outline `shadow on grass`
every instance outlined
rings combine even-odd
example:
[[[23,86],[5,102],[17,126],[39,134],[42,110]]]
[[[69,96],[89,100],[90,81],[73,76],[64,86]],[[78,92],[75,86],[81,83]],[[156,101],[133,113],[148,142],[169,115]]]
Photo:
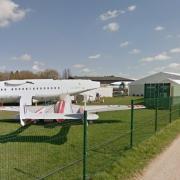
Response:
[[[0,143],[14,142],[18,142],[37,143],[48,143],[58,145],[65,144],[63,143],[67,142],[67,136],[71,127],[73,126],[82,125],[82,120],[77,121],[67,120],[66,121],[59,123],[55,122],[49,123],[45,123],[42,121],[41,121],[36,124],[32,124],[21,127],[10,133],[4,135],[0,135]],[[44,128],[51,128],[60,127],[60,129],[58,133],[52,136],[48,136],[44,135],[42,136],[38,135],[38,130],[36,131],[37,135],[21,135],[21,133],[27,130],[30,126],[35,127],[40,126],[44,126]],[[123,121],[121,120],[97,120],[92,122],[94,124],[102,124],[107,123],[111,124],[112,123],[123,123]],[[17,123],[17,120],[7,119],[3,120],[0,120],[0,123]]]
[[[0,143],[15,142],[22,142],[33,143],[47,143],[59,145],[64,144],[67,140],[67,136],[69,132],[71,125],[62,125],[59,131],[56,135],[50,136],[42,136],[36,135],[32,136],[32,135],[25,136],[19,135],[23,132],[30,127],[30,125],[26,125],[28,126],[21,127],[14,131],[14,132],[4,135],[0,135]],[[38,131],[37,132],[38,134]]]

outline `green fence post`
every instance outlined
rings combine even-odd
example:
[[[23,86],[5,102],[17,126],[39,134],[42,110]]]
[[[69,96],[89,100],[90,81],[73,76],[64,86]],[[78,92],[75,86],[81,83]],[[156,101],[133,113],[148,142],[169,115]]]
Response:
[[[131,125],[130,134],[131,132],[130,139],[130,146],[132,149],[133,145],[133,137],[134,123],[134,100],[131,100]]]
[[[169,123],[173,122],[172,121],[172,106],[171,97],[169,97]]]
[[[158,98],[156,98],[155,103],[155,132],[157,132],[157,120],[158,106]]]
[[[86,180],[87,178],[87,112],[85,109],[84,113],[83,122],[84,127],[83,130],[84,128],[83,143],[83,180]]]

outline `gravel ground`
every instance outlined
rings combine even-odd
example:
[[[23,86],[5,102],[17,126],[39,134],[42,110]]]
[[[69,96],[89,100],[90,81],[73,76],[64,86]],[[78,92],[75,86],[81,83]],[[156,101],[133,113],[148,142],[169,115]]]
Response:
[[[171,145],[161,154],[151,162],[143,172],[141,177],[135,178],[138,180],[180,180],[180,135],[179,137],[175,139]]]

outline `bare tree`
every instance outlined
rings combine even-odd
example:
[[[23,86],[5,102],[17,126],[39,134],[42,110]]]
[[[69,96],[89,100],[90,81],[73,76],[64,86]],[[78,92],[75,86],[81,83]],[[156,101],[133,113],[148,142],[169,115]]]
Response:
[[[60,79],[60,75],[59,75],[58,71],[52,69],[48,69],[44,71],[37,73],[39,74],[39,78],[46,79]]]
[[[72,77],[71,72],[69,68],[66,69],[66,67],[63,72],[62,77],[64,79],[69,79],[70,76],[71,78],[71,75]]]

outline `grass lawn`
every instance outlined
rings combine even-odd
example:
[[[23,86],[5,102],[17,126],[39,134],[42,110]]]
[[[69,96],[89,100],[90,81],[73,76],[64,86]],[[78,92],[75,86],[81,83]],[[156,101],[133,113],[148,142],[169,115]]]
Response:
[[[36,124],[21,128],[19,123],[7,120],[14,114],[2,112],[0,115],[2,120],[0,120],[0,179],[6,180],[7,179],[37,179],[52,174],[45,179],[82,179],[82,174],[83,127],[81,121],[71,122],[67,122],[60,124]],[[114,178],[118,175],[117,170],[119,166],[115,164],[125,157],[127,153],[133,151],[130,147],[130,110],[123,111],[100,113],[100,119],[92,124],[89,124],[88,129],[88,176],[97,179],[103,179],[106,177],[110,177]],[[154,110],[143,109],[145,110],[135,110],[135,116],[134,145],[138,144],[154,134]],[[169,111],[163,110],[158,110],[158,129],[168,124],[169,120]],[[130,99],[123,97],[124,99],[115,98],[114,101],[122,104],[129,103]],[[107,102],[109,103],[114,100],[111,99]]]
[[[104,102],[96,102],[86,103],[89,105],[129,105],[131,104],[131,100],[134,99],[138,99],[143,97],[131,96],[121,96],[119,97],[106,97],[102,98],[104,99]]]

